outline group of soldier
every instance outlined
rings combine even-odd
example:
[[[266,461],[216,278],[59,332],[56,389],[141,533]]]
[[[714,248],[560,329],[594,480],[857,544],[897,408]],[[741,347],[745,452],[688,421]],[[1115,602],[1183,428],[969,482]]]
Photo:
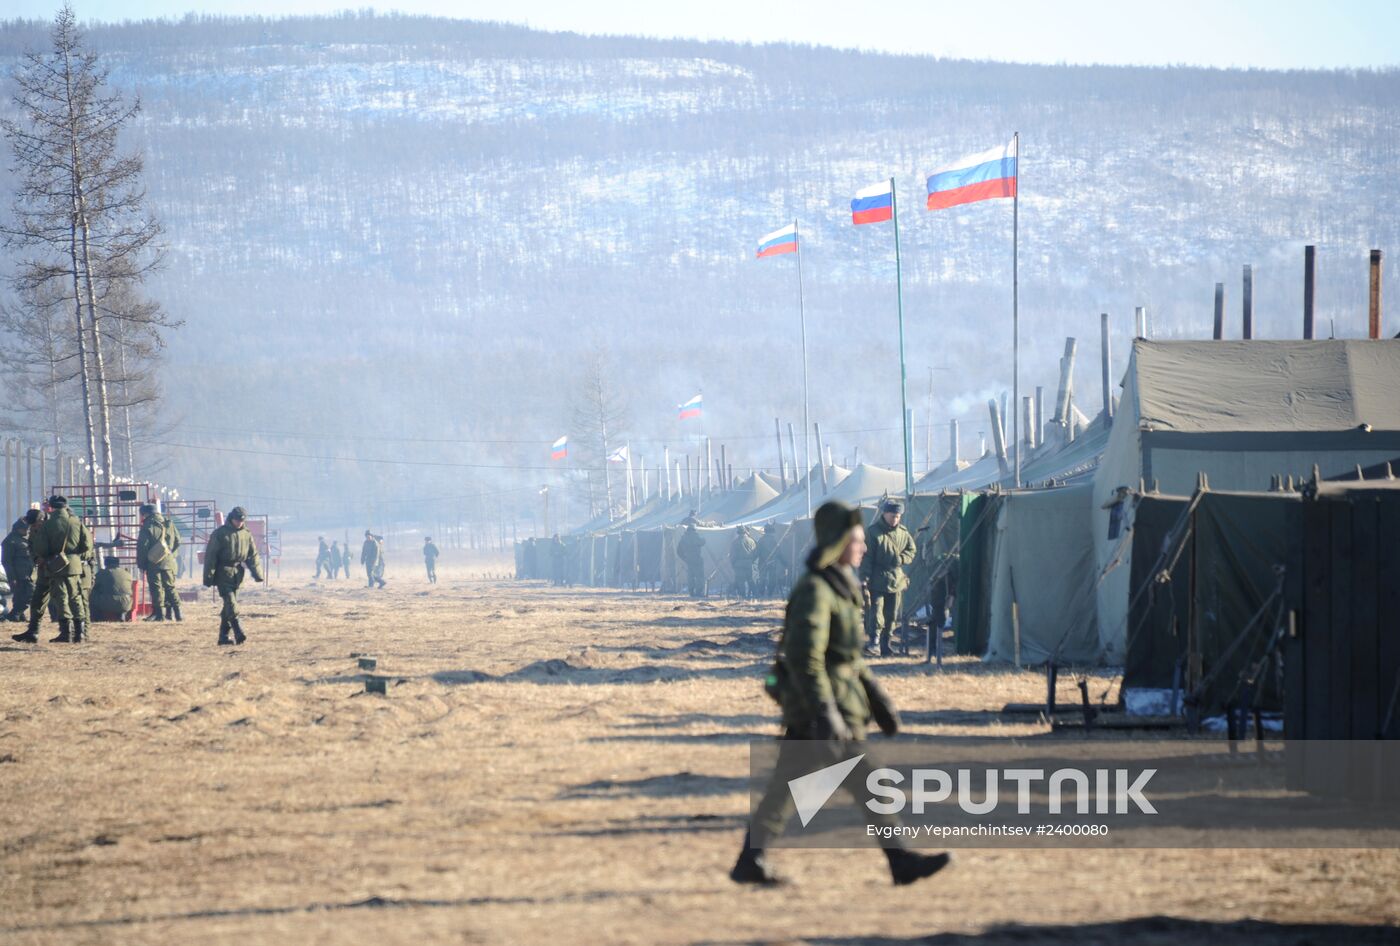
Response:
[[[351,566],[353,562],[348,550],[348,543],[343,555],[339,541],[332,541],[328,546],[325,539],[322,535],[318,540],[318,550],[315,563],[316,569],[313,579],[319,579],[324,571],[327,578],[333,579],[341,577],[342,570],[346,578],[351,577]]]
[[[80,643],[88,639],[91,621],[129,621],[135,606],[135,579],[116,556],[104,555],[102,569],[96,568],[99,548],[117,548],[121,542],[97,543],[88,524],[72,512],[65,496],[54,495],[40,508],[31,509],[13,524],[0,547],[0,557],[14,600],[6,621],[27,623],[26,630],[11,637],[20,643],[36,643],[46,613],[59,627],[51,643]],[[219,644],[240,644],[247,640],[238,616],[237,593],[246,570],[258,581],[264,580],[255,541],[246,528],[246,512],[237,506],[211,536],[205,553],[203,583],[219,592],[222,603]],[[141,522],[136,544],[136,562],[146,581],[151,610],[145,621],[183,621],[176,585],[181,541],[178,528],[151,503],[139,508]]]
[[[359,559],[365,570],[368,588],[386,588],[384,577],[387,562],[384,545],[384,537],[366,529]],[[343,550],[338,542],[333,541],[328,545],[322,535],[318,540],[318,550],[316,558],[316,571],[312,580],[321,578],[323,570],[327,578],[339,578],[342,569],[346,578],[350,577],[353,560],[347,544]],[[437,580],[436,565],[440,552],[430,536],[424,539],[423,554],[428,582],[435,584]]]

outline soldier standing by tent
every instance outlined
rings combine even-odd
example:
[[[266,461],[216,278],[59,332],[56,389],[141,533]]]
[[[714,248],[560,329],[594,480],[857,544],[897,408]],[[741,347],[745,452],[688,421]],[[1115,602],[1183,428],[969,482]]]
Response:
[[[746,526],[736,526],[736,535],[730,546],[729,553],[731,567],[734,575],[735,591],[742,598],[752,598],[755,594],[757,563],[757,546]]]
[[[700,536],[694,522],[689,522],[677,544],[676,553],[686,567],[689,595],[694,598],[702,598],[706,596],[706,578],[703,554],[705,545],[704,539]]]
[[[132,574],[122,567],[118,558],[109,555],[104,561],[105,568],[96,575],[90,601],[90,613],[93,621],[125,621],[134,604],[134,584]]]
[[[783,630],[769,691],[781,703],[785,741],[820,740],[829,744],[832,761],[858,755],[868,727],[873,720],[887,737],[897,734],[900,724],[898,712],[862,658],[861,589],[855,574],[866,551],[860,511],[835,500],[822,505],[814,515],[815,547],[806,561],[807,570],[793,588],[787,604]],[[729,877],[737,883],[769,886],[782,882],[765,861],[765,848],[780,836],[795,807],[788,782],[795,773],[784,770],[785,756],[779,755],[779,767],[751,819],[751,828]],[[894,884],[906,885],[940,871],[950,861],[948,854],[925,855],[897,846],[883,848]],[[866,785],[868,762],[850,778],[855,784]],[[883,824],[899,824],[896,817],[875,815]]]
[[[326,572],[328,578],[334,577],[331,567],[330,549],[323,536],[318,538],[318,550],[315,562],[316,569],[312,580],[319,579],[323,570]]]
[[[25,620],[25,613],[34,592],[35,563],[30,550],[29,533],[31,522],[38,517],[38,510],[30,510],[26,516],[16,520],[11,530],[0,544],[0,556],[3,560],[3,569],[13,597],[10,612],[5,619],[16,623]]]
[[[377,581],[379,588],[386,587],[383,579],[384,563],[383,550],[380,537],[373,534],[370,530],[366,530],[360,557],[360,562],[365,568],[367,579],[367,587],[374,587]]]
[[[777,596],[784,593],[782,577],[785,571],[780,556],[780,537],[777,525],[770,522],[765,526],[756,546],[755,558],[759,577],[759,593],[765,596]]]
[[[336,579],[340,577],[340,573],[342,566],[342,555],[338,540],[333,540],[330,547],[329,554],[329,571],[331,579]]]
[[[158,512],[152,504],[143,504],[140,508],[142,525],[137,544],[138,565],[145,574],[149,588],[152,611],[145,621],[165,621],[165,609],[169,606],[175,620],[182,620],[174,585],[176,565],[176,553],[180,545],[179,533],[173,524]]]
[[[18,642],[36,643],[39,623],[52,597],[60,629],[60,634],[49,642],[81,642],[87,635],[88,604],[81,587],[81,560],[94,548],[91,532],[68,508],[66,497],[55,495],[48,500],[49,515],[37,521],[30,540],[31,553],[39,566],[39,581],[31,604],[28,630],[23,634],[12,637]]]
[[[440,554],[438,548],[433,542],[431,537],[425,537],[425,541],[423,549],[423,553],[427,575],[429,582],[435,584],[437,580],[436,571],[436,561]]]
[[[566,553],[565,545],[559,534],[555,533],[552,538],[550,544],[551,583],[555,586],[561,586],[565,584],[564,578]]]
[[[242,507],[236,506],[230,512],[226,522],[212,533],[205,552],[203,586],[216,588],[222,599],[219,645],[243,644],[246,639],[239,620],[237,594],[246,569],[258,583],[264,580],[256,542],[250,532],[245,528],[246,514]]]
[[[908,586],[908,579],[903,569],[915,560],[917,548],[914,538],[900,523],[904,506],[897,500],[887,499],[881,504],[879,517],[866,529],[866,543],[869,550],[861,567],[862,583],[871,596],[866,618],[867,646],[873,651],[878,637],[879,654],[886,657],[891,655],[890,638],[894,625],[899,619],[903,592]]]

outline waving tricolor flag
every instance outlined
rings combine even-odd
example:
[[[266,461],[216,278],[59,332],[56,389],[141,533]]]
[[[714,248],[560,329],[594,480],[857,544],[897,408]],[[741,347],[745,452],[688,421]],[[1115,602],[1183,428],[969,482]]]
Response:
[[[686,402],[678,406],[679,416],[680,420],[692,419],[701,417],[702,413],[702,395],[698,394]]]
[[[990,199],[1015,197],[1017,190],[1017,143],[1014,139],[1005,145],[966,157],[932,174],[927,181],[928,190],[927,209],[934,210]]]
[[[798,239],[796,222],[762,237],[757,250],[757,259],[784,254],[798,252]]]
[[[887,180],[858,191],[851,203],[853,223],[857,225],[887,221],[892,218],[893,208],[893,180]]]
[[[563,436],[554,441],[551,447],[551,460],[564,460],[567,456],[567,437]]]

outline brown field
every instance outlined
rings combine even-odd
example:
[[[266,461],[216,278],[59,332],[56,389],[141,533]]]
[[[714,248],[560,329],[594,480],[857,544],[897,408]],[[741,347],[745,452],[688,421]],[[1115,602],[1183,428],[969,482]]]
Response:
[[[333,583],[284,578],[244,595],[248,646],[216,648],[216,603],[188,604],[183,625],[98,625],[87,646],[0,647],[0,943],[171,943],[863,943],[1342,943],[1400,942],[1400,853],[1389,851],[959,851],[950,870],[913,888],[892,888],[877,851],[780,850],[774,860],[796,883],[783,891],[740,890],[726,879],[746,816],[747,739],[775,733],[771,709],[758,684],[769,647],[780,606],[594,590],[563,591],[480,576],[509,567],[448,552],[435,588],[401,563],[384,591],[365,590],[358,579]],[[1039,730],[1039,723],[1004,725],[994,712],[1006,702],[1042,699],[1043,676],[955,660],[941,675],[907,660],[877,661],[912,733],[1018,734]],[[366,694],[352,653],[374,654],[391,680],[387,696]]]

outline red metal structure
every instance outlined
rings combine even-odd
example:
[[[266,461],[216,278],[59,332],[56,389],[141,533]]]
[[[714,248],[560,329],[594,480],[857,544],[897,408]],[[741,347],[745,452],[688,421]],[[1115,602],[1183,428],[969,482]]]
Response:
[[[217,509],[217,503],[213,500],[175,500],[164,503],[165,514],[176,526],[181,537],[182,547],[181,563],[182,573],[200,579],[202,575],[203,552],[213,531],[222,521]]]

